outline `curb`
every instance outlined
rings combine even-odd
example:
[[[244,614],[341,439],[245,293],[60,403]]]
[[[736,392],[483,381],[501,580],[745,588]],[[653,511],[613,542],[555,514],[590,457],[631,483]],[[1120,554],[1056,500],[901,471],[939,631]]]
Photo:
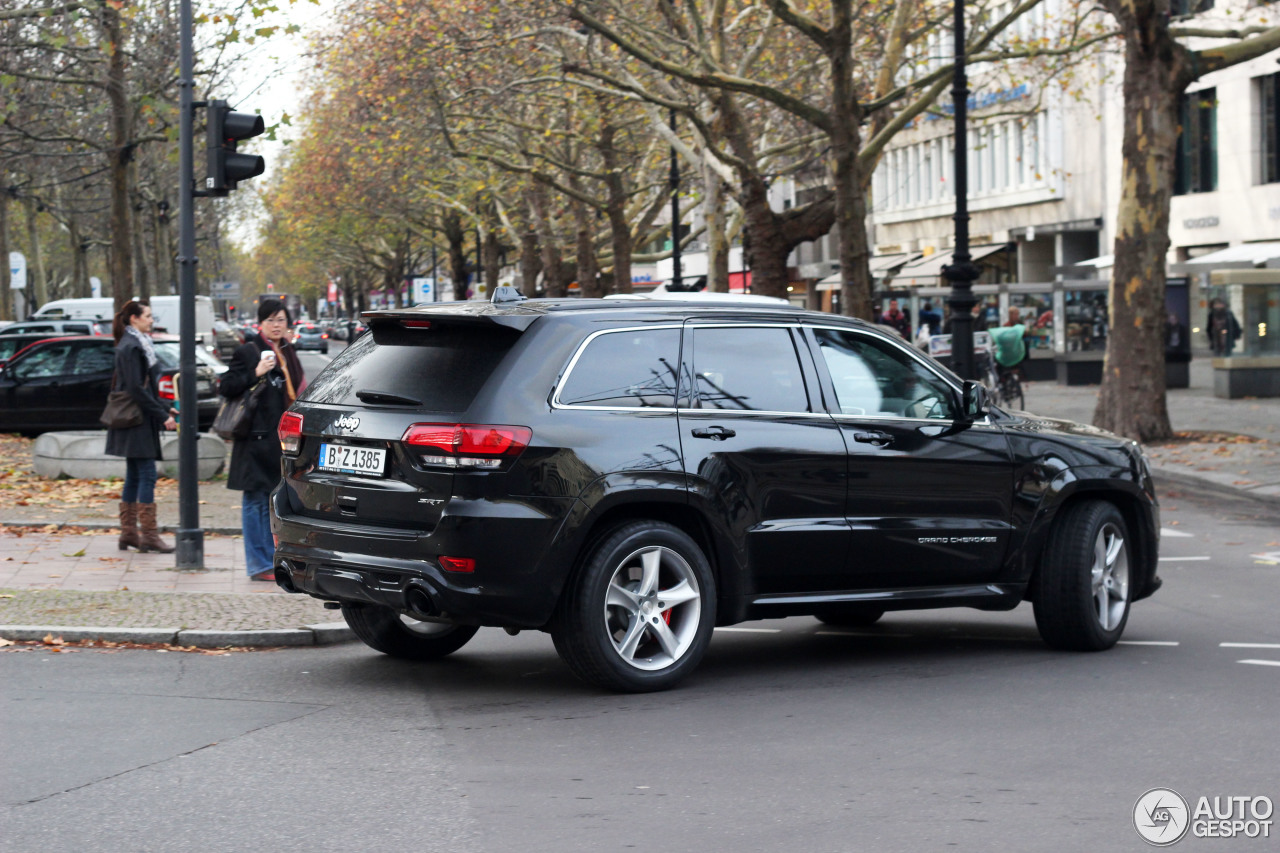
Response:
[[[101,640],[111,642],[156,643],[202,648],[307,646],[336,644],[354,641],[356,636],[344,622],[316,624],[294,629],[265,629],[238,631],[216,630],[188,630],[177,628],[120,628],[81,626],[46,626],[0,625],[0,638],[17,641],[38,641],[51,634],[68,641]]]
[[[119,530],[119,523],[91,521],[82,522],[70,521],[48,521],[0,520],[0,527],[44,528],[49,527],[59,530],[70,527],[88,530]],[[206,534],[238,536],[244,534],[241,527],[205,527],[201,530]],[[172,525],[158,525],[158,531],[164,533],[175,534],[179,528]]]
[[[1152,467],[1153,479],[1159,484],[1174,484],[1187,488],[1195,488],[1221,495],[1238,497],[1263,503],[1280,509],[1280,495],[1259,493],[1220,483],[1212,479],[1176,470],[1160,467]]]

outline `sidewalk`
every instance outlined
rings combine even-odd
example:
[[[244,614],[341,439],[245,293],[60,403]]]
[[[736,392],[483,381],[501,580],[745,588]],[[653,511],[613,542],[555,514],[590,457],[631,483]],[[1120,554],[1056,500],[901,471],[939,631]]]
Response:
[[[199,484],[200,522],[205,531],[205,572],[176,571],[173,556],[116,550],[117,481],[63,481],[41,483],[39,495],[20,502],[4,500],[4,474],[0,472],[0,638],[27,639],[55,636],[149,637],[146,641],[210,647],[307,644],[352,638],[337,614],[308,596],[284,594],[275,585],[250,581],[245,574],[240,526],[240,493],[226,489],[223,479]],[[1174,442],[1148,448],[1159,485],[1171,483],[1250,496],[1280,506],[1280,399],[1222,400],[1213,397],[1211,368],[1207,360],[1192,363],[1192,388],[1169,391],[1168,406],[1175,431],[1192,434]],[[1068,387],[1040,381],[1026,385],[1026,404],[1033,413],[1089,423],[1096,403],[1097,386]],[[177,483],[162,479],[156,491],[160,526],[170,532],[178,524]],[[30,469],[30,458],[5,460],[8,466]],[[160,634],[137,633],[154,627]],[[0,450],[14,446],[0,442]]]

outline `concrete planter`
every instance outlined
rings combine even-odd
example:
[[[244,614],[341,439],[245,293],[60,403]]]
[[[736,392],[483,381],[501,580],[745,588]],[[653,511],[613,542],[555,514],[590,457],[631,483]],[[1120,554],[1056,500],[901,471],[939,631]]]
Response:
[[[50,432],[38,436],[33,448],[33,461],[36,474],[46,478],[99,479],[125,476],[126,462],[124,458],[105,455],[106,430]],[[198,465],[198,480],[209,480],[223,470],[227,458],[228,444],[214,433],[201,433],[197,443]],[[164,459],[158,464],[161,476],[177,479],[178,475],[179,441],[176,432],[166,432],[161,434],[161,446]]]

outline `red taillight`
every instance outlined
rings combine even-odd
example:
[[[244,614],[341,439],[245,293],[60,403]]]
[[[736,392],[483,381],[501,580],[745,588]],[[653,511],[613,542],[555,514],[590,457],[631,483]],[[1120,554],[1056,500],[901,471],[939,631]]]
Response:
[[[278,427],[278,436],[280,440],[282,452],[288,454],[293,455],[298,453],[301,445],[303,422],[303,417],[297,413],[285,412],[281,417]]]
[[[176,400],[175,390],[173,376],[161,376],[158,388],[158,395],[161,399],[170,400]]]
[[[321,336],[322,340],[327,340],[329,337],[328,333],[321,333]]]
[[[406,328],[423,329],[428,329],[432,326],[431,321],[423,320],[402,320],[401,323],[402,327]]]
[[[532,437],[531,429],[521,426],[458,424],[413,424],[405,432],[401,440],[407,445],[424,451],[423,463],[456,467],[477,467],[498,468],[503,460],[516,458],[528,445]]]
[[[463,572],[470,573],[475,571],[476,562],[474,558],[464,558],[441,556],[438,558],[442,569],[452,572]]]

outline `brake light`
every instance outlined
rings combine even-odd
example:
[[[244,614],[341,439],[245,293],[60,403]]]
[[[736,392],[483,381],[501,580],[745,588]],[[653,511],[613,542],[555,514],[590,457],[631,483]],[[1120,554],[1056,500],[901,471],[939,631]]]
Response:
[[[453,572],[463,572],[470,573],[475,571],[476,562],[474,558],[464,558],[441,556],[438,559],[442,569]]]
[[[285,412],[281,417],[278,427],[278,436],[280,440],[282,452],[291,455],[295,455],[299,452],[301,444],[303,423],[303,416],[292,412]]]
[[[431,321],[425,320],[401,320],[401,325],[405,328],[428,329],[432,326]]]
[[[175,400],[176,398],[173,376],[161,376],[158,387],[158,395],[161,399],[168,400]]]
[[[321,333],[321,339],[326,341],[329,337],[328,333]]]
[[[408,445],[426,452],[420,456],[424,464],[452,467],[499,468],[503,461],[518,457],[531,441],[532,429],[521,426],[458,424],[412,424],[405,432],[401,440]]]

